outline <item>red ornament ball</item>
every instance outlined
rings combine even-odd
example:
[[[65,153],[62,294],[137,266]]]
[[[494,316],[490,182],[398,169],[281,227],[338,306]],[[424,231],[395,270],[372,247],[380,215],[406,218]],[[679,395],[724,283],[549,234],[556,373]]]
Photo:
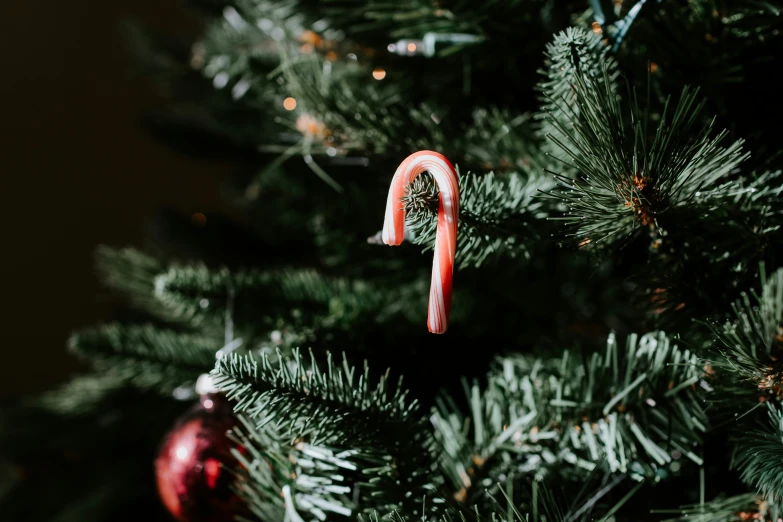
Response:
[[[156,460],[155,467],[158,491],[164,505],[175,518],[182,522],[219,522],[232,520],[240,507],[240,499],[231,491],[232,475],[228,470],[237,464],[230,452],[232,445],[225,433],[235,425],[232,408],[224,397],[214,394],[202,395],[199,403],[177,421],[174,427],[165,437]]]

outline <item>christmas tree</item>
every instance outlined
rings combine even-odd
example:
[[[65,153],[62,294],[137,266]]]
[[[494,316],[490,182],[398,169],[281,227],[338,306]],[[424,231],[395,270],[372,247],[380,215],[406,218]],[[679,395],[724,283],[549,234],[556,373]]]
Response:
[[[547,522],[689,520],[706,522],[779,521],[783,515],[783,228],[783,163],[776,146],[783,108],[773,76],[780,61],[783,4],[776,1],[659,0],[566,2],[559,0],[280,0],[192,0],[205,29],[196,42],[179,41],[135,23],[125,27],[129,50],[166,102],[143,116],[147,129],[178,150],[202,159],[232,158],[243,165],[223,181],[234,215],[164,216],[145,245],[99,247],[97,273],[128,304],[115,322],[73,333],[68,349],[94,367],[58,388],[2,410],[0,420],[0,521],[232,520],[275,522],[382,520]]]

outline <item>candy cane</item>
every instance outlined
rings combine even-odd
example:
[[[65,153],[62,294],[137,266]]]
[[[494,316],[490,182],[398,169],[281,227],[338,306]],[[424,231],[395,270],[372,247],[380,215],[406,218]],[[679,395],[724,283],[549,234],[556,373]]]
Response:
[[[438,220],[434,252],[427,325],[431,333],[444,333],[447,329],[452,296],[452,279],[456,245],[459,202],[459,188],[456,170],[450,162],[441,154],[431,151],[419,151],[406,158],[395,172],[388,195],[382,238],[387,245],[394,246],[400,245],[404,238],[405,211],[401,200],[405,193],[405,188],[420,174],[428,170],[433,176],[439,188],[439,201]]]

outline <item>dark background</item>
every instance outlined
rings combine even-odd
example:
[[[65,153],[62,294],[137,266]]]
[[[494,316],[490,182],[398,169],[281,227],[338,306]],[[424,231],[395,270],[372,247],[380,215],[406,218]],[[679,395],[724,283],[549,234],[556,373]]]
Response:
[[[112,304],[102,296],[92,260],[97,244],[125,245],[141,243],[148,223],[158,208],[168,205],[187,215],[200,212],[208,216],[220,208],[219,178],[230,166],[213,162],[198,162],[178,154],[146,134],[139,124],[140,112],[158,100],[151,82],[135,72],[118,27],[122,20],[133,17],[170,35],[197,35],[198,23],[177,0],[151,0],[139,2],[117,2],[101,0],[45,1],[37,2],[6,2],[0,20],[0,116],[4,131],[0,140],[2,231],[0,265],[2,276],[3,323],[2,338],[3,362],[0,397],[30,393],[52,385],[80,367],[66,351],[65,344],[70,331],[108,318]]]

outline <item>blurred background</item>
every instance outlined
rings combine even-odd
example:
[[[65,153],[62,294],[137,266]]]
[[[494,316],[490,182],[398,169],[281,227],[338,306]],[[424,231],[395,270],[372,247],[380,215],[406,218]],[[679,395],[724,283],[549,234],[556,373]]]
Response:
[[[0,382],[0,398],[39,391],[61,380],[78,367],[77,361],[64,349],[67,337],[74,329],[99,322],[112,314],[112,303],[102,295],[92,259],[95,246],[104,243],[117,246],[140,244],[152,217],[160,207],[168,207],[187,215],[202,213],[209,219],[210,212],[221,209],[220,175],[231,167],[221,162],[196,162],[148,135],[138,122],[141,112],[157,103],[151,82],[135,72],[120,30],[121,21],[134,17],[173,36],[196,34],[199,24],[179,2],[108,2],[93,0],[55,1],[5,3],[0,23],[0,46],[3,50],[3,72],[0,76],[0,112],[5,130],[0,147],[4,168],[0,193],[3,218],[2,250],[3,298],[7,307],[2,344],[9,365],[37,364],[34,372],[8,372]]]

